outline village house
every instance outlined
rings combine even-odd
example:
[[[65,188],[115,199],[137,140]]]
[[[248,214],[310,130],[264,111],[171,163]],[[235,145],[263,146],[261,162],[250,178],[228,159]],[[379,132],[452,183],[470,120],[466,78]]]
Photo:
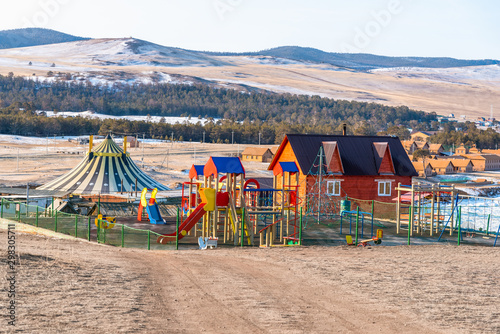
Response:
[[[247,147],[242,153],[242,161],[264,162],[271,162],[273,158],[273,154],[269,148],[251,147]]]
[[[437,155],[439,155],[443,153],[444,151],[444,149],[442,145],[440,144],[429,144],[429,150],[430,154]]]
[[[452,162],[451,159],[439,159],[437,160],[432,160],[432,166],[435,173],[441,175],[448,174],[452,174],[456,173],[455,167]]]
[[[423,176],[428,177],[433,175],[433,168],[430,162],[426,161],[425,163],[422,161],[416,161],[412,163],[419,176]],[[425,169],[424,167],[425,164]]]
[[[415,141],[414,144],[415,142],[416,149],[421,150],[429,150],[430,147],[428,143],[423,141]]]
[[[275,156],[268,169],[273,170],[278,163],[289,162],[295,162],[299,170],[299,196],[303,198],[314,189],[319,189],[321,193],[340,198],[348,196],[352,198],[390,202],[395,194],[395,188],[398,184],[411,185],[412,177],[418,175],[414,168],[398,138],[387,136],[350,136],[287,134],[283,140]],[[278,189],[281,184],[277,184]]]
[[[127,143],[127,148],[139,148],[140,146],[140,144],[136,137],[132,136],[128,137],[126,137]]]
[[[416,143],[415,145],[415,141],[411,140],[407,140],[405,141],[401,141],[401,143],[406,151],[409,155],[413,154],[414,151],[418,149]]]
[[[462,154],[462,156],[466,158],[471,160],[474,166],[474,171],[483,171],[496,170],[500,169],[500,156],[492,154]]]
[[[436,131],[415,131],[410,134],[411,139],[415,141],[427,141],[429,137],[430,137],[436,133]]]
[[[469,173],[474,171],[474,165],[472,161],[468,159],[452,159],[452,163],[455,168],[455,172],[464,173]]]

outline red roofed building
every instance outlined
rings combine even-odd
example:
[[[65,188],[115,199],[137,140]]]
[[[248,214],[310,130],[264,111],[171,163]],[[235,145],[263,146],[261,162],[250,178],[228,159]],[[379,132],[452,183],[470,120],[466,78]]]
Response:
[[[358,199],[390,202],[396,193],[395,188],[398,184],[411,185],[412,177],[418,175],[399,139],[395,137],[383,136],[349,136],[327,135],[308,135],[290,134],[285,137],[268,169],[272,171],[279,162],[295,162],[299,169],[299,196],[302,200],[310,193],[319,191],[323,194],[341,199],[347,196]],[[280,188],[279,182],[276,186]]]

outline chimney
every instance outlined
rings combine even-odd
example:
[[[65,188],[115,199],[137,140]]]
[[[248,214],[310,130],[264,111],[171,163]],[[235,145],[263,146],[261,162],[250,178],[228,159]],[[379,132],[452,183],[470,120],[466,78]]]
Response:
[[[344,123],[342,125],[342,135],[345,136],[346,136],[347,125],[348,124]]]

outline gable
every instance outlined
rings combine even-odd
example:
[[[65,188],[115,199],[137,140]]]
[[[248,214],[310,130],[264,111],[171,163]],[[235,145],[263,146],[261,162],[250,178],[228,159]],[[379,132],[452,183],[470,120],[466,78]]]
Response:
[[[337,143],[335,140],[330,142],[322,142],[322,146],[323,146],[326,163],[327,171],[333,173],[344,173],[344,168],[343,170],[342,162]]]
[[[389,144],[386,142],[380,142],[376,143],[372,143],[375,151],[375,161],[377,165],[379,175],[380,174],[395,174],[394,167],[390,151]]]

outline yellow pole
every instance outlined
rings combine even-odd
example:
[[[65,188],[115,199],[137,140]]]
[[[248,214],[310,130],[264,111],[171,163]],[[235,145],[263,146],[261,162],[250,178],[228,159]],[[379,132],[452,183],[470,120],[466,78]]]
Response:
[[[127,136],[124,136],[123,144],[123,148],[125,155],[127,152]]]
[[[89,148],[88,153],[90,154],[92,150],[93,146],[93,135],[90,135],[89,142]]]

